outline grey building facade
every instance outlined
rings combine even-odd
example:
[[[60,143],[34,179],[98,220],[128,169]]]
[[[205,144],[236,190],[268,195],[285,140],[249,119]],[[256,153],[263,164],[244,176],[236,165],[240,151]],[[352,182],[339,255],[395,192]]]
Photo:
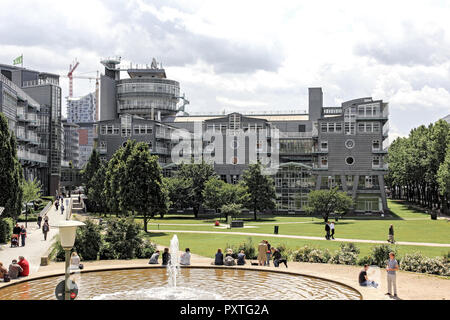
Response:
[[[191,159],[189,152],[180,151],[171,136],[178,129],[185,129],[191,136],[193,145],[198,141],[204,158],[211,154],[215,156],[214,167],[218,177],[229,183],[237,183],[252,160],[267,159],[272,165],[276,163],[276,170],[273,174],[277,195],[277,211],[294,213],[303,211],[310,191],[336,187],[352,196],[355,201],[355,212],[385,212],[387,208],[384,184],[384,176],[387,172],[388,103],[368,97],[347,101],[336,107],[323,107],[323,93],[321,88],[309,88],[309,111],[304,114],[250,114],[232,113],[225,115],[178,115],[176,104],[179,98],[179,82],[166,79],[164,69],[129,69],[130,79],[119,80],[116,64],[104,64],[106,70],[101,82],[100,120],[96,125],[95,138],[99,152],[104,160],[109,160],[117,149],[124,145],[129,138],[149,144],[151,153],[158,155],[160,164],[167,175],[177,168],[170,157],[174,151],[179,158]],[[236,131],[257,133],[255,140],[236,136]],[[222,149],[207,150],[214,140]],[[194,136],[196,126],[201,132],[200,138]],[[277,161],[270,157],[277,153]]]
[[[18,155],[24,169],[24,174],[27,179],[37,178],[42,182],[44,194],[54,195],[59,189],[61,158],[61,90],[59,86],[59,76],[18,67],[0,64],[1,110],[8,118],[10,127],[15,134],[19,144]]]

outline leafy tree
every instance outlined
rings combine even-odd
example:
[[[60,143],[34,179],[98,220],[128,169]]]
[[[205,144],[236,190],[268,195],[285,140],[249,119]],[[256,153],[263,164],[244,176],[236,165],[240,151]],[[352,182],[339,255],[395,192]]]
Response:
[[[132,259],[136,257],[139,252],[139,248],[142,246],[142,239],[139,235],[140,231],[140,226],[131,218],[122,218],[120,219],[110,219],[108,222],[106,231],[105,240],[108,244],[108,248],[111,254],[114,259]]]
[[[321,214],[326,223],[329,216],[332,212],[343,215],[353,206],[353,199],[344,192],[340,192],[337,187],[330,190],[317,190],[311,191],[308,195],[308,204],[305,209],[307,213],[314,214]]]
[[[251,164],[248,169],[244,171],[242,183],[247,190],[249,194],[245,202],[245,207],[253,209],[254,213],[254,219],[257,219],[257,210],[275,209],[275,200],[276,196],[274,184],[273,179],[269,176],[262,174],[261,168],[261,164],[259,162],[256,164]]]
[[[240,214],[241,212],[242,206],[239,204],[234,203],[224,204],[221,208],[220,207],[222,214],[226,217],[224,218],[228,219],[228,216],[234,217]]]
[[[94,210],[94,212],[106,213],[107,209],[107,201],[105,198],[105,194],[104,189],[106,177],[106,164],[101,164],[97,171],[94,174],[90,182],[89,183],[89,187],[86,188],[86,191],[88,199],[89,206],[91,207],[90,210]]]
[[[193,183],[192,179],[187,179],[180,177],[176,177],[164,178],[163,180],[167,187],[168,194],[171,204],[170,204],[172,208],[183,210],[189,208],[193,206],[193,202],[192,201],[194,197],[193,190]]]
[[[23,196],[23,202],[26,203],[33,201],[40,198],[41,194],[41,186],[40,182],[36,179],[32,179],[34,180],[24,180],[22,184]]]
[[[94,175],[99,169],[101,165],[100,157],[98,151],[94,149],[91,154],[88,161],[81,172],[82,177],[82,181],[85,187],[89,187],[89,185],[91,182]]]
[[[152,216],[157,211],[162,217],[167,210],[168,206],[168,198],[165,189],[166,187],[162,180],[162,171],[157,161],[158,156],[151,156],[148,147],[146,143],[141,142],[134,145],[130,155],[126,161],[124,173],[124,179],[121,180],[122,185],[120,185],[122,201],[121,204],[123,208],[137,213],[143,215],[144,221],[144,229],[147,233],[147,226],[148,218]]]
[[[443,210],[446,214],[449,210],[448,205],[449,200],[450,202],[450,141],[447,148],[446,156],[444,160],[441,164],[438,170],[437,175],[437,182],[439,186],[439,191],[443,198]]]
[[[206,183],[211,177],[216,176],[214,169],[212,165],[208,164],[202,160],[202,163],[188,163],[190,164],[183,163],[178,167],[177,177],[183,179],[187,180],[192,179],[192,195],[190,199],[189,199],[192,204],[193,210],[195,216],[197,219],[200,207],[204,200],[203,195],[203,191]]]
[[[222,190],[227,183],[221,180],[216,177],[212,177],[205,183],[205,187],[203,191],[203,196],[204,200],[203,204],[207,207],[213,209],[217,212],[225,203],[225,199],[223,199],[222,194]]]
[[[22,201],[23,193],[22,189],[23,171],[17,157],[17,145],[15,137],[8,128],[8,122],[6,117],[0,112],[0,206],[5,208],[2,217],[12,217],[15,219],[20,214],[22,207]]]

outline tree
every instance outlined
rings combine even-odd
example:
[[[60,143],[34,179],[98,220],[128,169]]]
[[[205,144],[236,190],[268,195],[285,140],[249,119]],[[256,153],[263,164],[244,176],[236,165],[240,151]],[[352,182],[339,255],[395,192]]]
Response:
[[[102,228],[98,225],[94,223],[89,219],[84,221],[85,225],[81,228],[77,228],[77,232],[75,241],[74,248],[83,260],[97,260],[99,252],[104,244],[103,241],[101,232]]]
[[[307,213],[314,214],[321,214],[326,223],[329,216],[332,212],[343,215],[353,206],[353,199],[344,192],[340,192],[337,187],[330,190],[317,190],[311,191],[308,195],[308,204],[305,209]]]
[[[197,219],[200,207],[204,200],[203,195],[203,191],[206,183],[211,177],[216,176],[214,169],[212,165],[208,164],[202,160],[202,162],[198,164],[196,163],[191,163],[187,164],[183,163],[178,167],[177,177],[188,180],[188,179],[192,179],[192,196],[190,200],[192,204],[195,217],[196,217]]]
[[[130,155],[126,161],[123,178],[120,185],[121,193],[121,204],[124,210],[130,210],[139,214],[143,215],[145,232],[147,232],[147,226],[148,218],[154,216],[154,212],[158,212],[162,217],[168,208],[168,199],[165,190],[165,186],[162,180],[162,171],[157,161],[158,156],[151,156],[147,143],[141,142],[134,145]]]
[[[230,203],[224,205],[220,208],[222,213],[225,217],[226,220],[228,220],[228,216],[234,217],[240,214],[241,212],[242,206],[239,204],[234,203]]]
[[[93,175],[88,187],[86,188],[86,192],[90,209],[96,212],[102,213],[106,213],[107,209],[107,202],[105,198],[104,188],[105,184],[106,176],[106,164],[101,164],[97,171]]]
[[[23,171],[17,156],[17,145],[15,137],[9,129],[7,118],[0,112],[0,206],[5,208],[2,217],[11,217],[15,219],[20,214],[22,207],[22,201],[23,193],[22,189]]]
[[[207,207],[213,209],[217,212],[225,203],[225,199],[223,199],[222,194],[222,190],[227,183],[221,180],[216,177],[212,177],[205,183],[205,187],[203,191],[203,197],[204,199],[203,204]]]
[[[446,155],[444,160],[441,164],[437,173],[437,182],[439,186],[439,191],[443,198],[442,202],[443,204],[443,210],[446,214],[448,211],[448,206],[450,199],[450,141],[448,144]],[[450,137],[450,132],[449,135]]]
[[[162,178],[167,188],[168,196],[170,200],[170,204],[172,208],[177,209],[184,210],[193,206],[192,200],[194,196],[193,191],[193,183],[192,179],[188,179],[181,177],[174,176],[176,177]]]
[[[81,172],[82,177],[82,181],[85,187],[88,187],[91,182],[94,175],[99,169],[101,165],[100,157],[98,151],[94,149],[91,154],[88,161]]]
[[[23,196],[23,202],[26,203],[33,201],[40,198],[41,194],[41,186],[40,182],[36,179],[32,179],[34,180],[24,180],[22,184]]]
[[[262,174],[261,169],[261,165],[259,162],[256,164],[250,164],[248,170],[244,171],[243,178],[243,186],[245,186],[249,194],[246,202],[245,207],[253,209],[254,213],[254,219],[257,219],[257,210],[275,209],[275,200],[276,196],[274,184],[273,179],[269,176]]]

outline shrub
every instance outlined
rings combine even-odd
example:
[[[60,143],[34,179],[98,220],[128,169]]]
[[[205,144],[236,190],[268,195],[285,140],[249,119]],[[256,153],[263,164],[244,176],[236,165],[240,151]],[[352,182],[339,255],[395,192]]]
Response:
[[[329,261],[330,263],[334,264],[355,265],[357,260],[357,257],[360,251],[353,243],[342,243],[340,247],[340,250],[336,251],[334,255]]]
[[[120,218],[122,219],[109,219],[107,223],[107,232],[105,237],[105,241],[109,243],[110,246],[113,251],[114,255],[117,259],[131,259],[136,258],[139,249],[143,241],[140,235],[140,225],[132,219]]]
[[[373,264],[374,264],[380,267],[385,267],[389,258],[389,253],[392,252],[396,253],[396,250],[392,247],[386,244],[381,244],[383,245],[375,246],[373,247],[371,256],[373,260]],[[397,259],[396,257],[397,261],[399,261],[398,257]]]
[[[10,239],[11,237],[14,224],[12,218],[0,218],[0,243],[6,243],[11,240]]]
[[[400,264],[400,269],[406,271],[418,272],[423,273],[433,274],[446,276],[450,276],[450,264],[444,255],[444,257],[426,258],[419,252],[411,254],[406,254],[404,255]]]
[[[293,261],[302,262],[323,263],[327,263],[331,258],[331,256],[328,250],[329,249],[321,250],[317,248],[313,248],[306,246],[304,246],[304,247],[292,252],[290,256],[290,257]]]
[[[74,250],[76,250],[82,260],[97,260],[100,250],[103,245],[103,240],[101,234],[103,228],[94,223],[89,219],[85,220],[85,226],[77,229],[77,234],[74,246]]]
[[[148,240],[144,240],[141,245],[138,249],[136,254],[137,258],[145,259],[149,259],[156,250],[156,245],[152,243]]]
[[[360,258],[357,263],[358,265],[362,266],[366,264],[370,265],[374,265],[374,261],[372,257],[370,256],[365,256],[361,258]]]
[[[309,262],[309,255],[310,253],[313,249],[307,246],[305,246],[301,248],[292,252],[291,257],[293,261],[300,262]]]
[[[256,247],[253,242],[251,236],[244,241],[244,242],[237,245],[231,245],[227,243],[225,247],[225,249],[231,248],[233,250],[233,254],[235,255],[243,249],[247,259],[256,259],[257,257],[257,251]]]
[[[113,248],[110,243],[105,243],[101,248],[99,254],[99,259],[102,260],[110,260],[117,259],[117,257],[115,253]]]

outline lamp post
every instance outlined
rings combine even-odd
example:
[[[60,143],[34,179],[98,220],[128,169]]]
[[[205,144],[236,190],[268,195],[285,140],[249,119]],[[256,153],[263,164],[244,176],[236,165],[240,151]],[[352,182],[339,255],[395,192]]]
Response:
[[[66,221],[61,221],[54,227],[58,227],[60,232],[59,231],[60,236],[61,244],[65,252],[65,300],[70,300],[70,288],[68,288],[69,279],[70,275],[70,252],[75,242],[76,230],[78,226],[84,226],[85,224],[79,221],[65,220]]]

